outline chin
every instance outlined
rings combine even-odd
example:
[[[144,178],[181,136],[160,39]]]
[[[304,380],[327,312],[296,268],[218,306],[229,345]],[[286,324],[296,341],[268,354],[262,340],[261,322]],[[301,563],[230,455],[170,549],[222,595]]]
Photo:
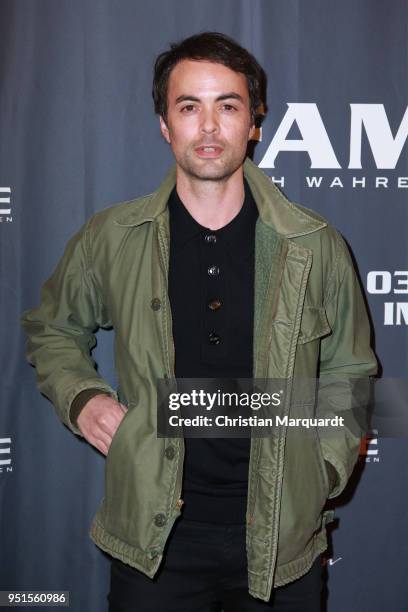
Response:
[[[197,179],[204,180],[220,181],[224,180],[228,178],[239,168],[241,164],[231,167],[197,167],[189,165],[186,167],[182,166],[184,171],[189,175]]]
[[[229,177],[233,173],[219,172],[197,172],[197,173],[190,174],[198,179],[203,180],[221,181],[224,180]]]

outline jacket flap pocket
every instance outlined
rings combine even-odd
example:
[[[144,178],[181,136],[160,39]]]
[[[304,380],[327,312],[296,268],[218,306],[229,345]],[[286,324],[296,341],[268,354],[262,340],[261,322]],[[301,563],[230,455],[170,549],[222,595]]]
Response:
[[[331,333],[331,328],[327,319],[326,312],[323,307],[305,307],[302,314],[300,331],[298,339],[298,343],[301,344],[308,342],[317,338],[325,336]]]

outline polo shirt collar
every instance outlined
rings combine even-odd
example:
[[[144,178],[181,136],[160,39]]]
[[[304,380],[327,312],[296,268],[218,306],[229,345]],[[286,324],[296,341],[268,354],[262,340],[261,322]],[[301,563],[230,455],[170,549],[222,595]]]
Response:
[[[244,178],[244,183],[245,195],[243,204],[236,216],[226,225],[216,231],[199,224],[189,212],[180,198],[175,186],[170,195],[168,203],[170,219],[171,242],[175,252],[179,252],[192,239],[200,235],[213,234],[221,239],[228,245],[228,249],[234,253],[234,256],[241,257],[246,256],[251,246],[250,236],[255,230],[255,224],[258,217],[258,211],[247,181]]]

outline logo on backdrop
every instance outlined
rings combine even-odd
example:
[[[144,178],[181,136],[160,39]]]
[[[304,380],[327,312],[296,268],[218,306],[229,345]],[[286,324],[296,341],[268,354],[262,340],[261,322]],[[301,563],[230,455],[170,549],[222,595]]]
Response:
[[[370,271],[367,275],[367,289],[368,293],[376,295],[387,295],[387,301],[384,301],[384,325],[392,326],[397,325],[408,325],[408,301],[400,301],[397,296],[407,296],[408,292],[408,271],[396,270],[398,271]]]
[[[331,567],[335,565],[337,563],[342,560],[342,557],[339,557],[335,558],[331,557],[329,558],[323,558],[323,560],[322,565]]]
[[[0,438],[0,474],[10,472],[14,471],[13,470],[11,458],[11,437],[6,437],[4,438]]]
[[[308,154],[311,163],[310,168],[316,170],[344,170],[339,161],[316,103],[287,103],[288,108],[259,165],[262,169],[274,169],[277,157],[280,152],[304,152]],[[408,136],[408,107],[407,107],[394,137],[383,104],[352,104],[350,106],[351,115],[349,129],[349,158],[347,170],[362,170],[362,144],[364,139],[368,142],[377,170],[395,170]],[[400,189],[408,188],[408,176],[394,176],[390,177],[378,175],[369,177],[361,176],[320,175],[314,172],[305,177],[305,185],[310,188],[328,187],[333,188],[344,188],[345,181],[355,189],[363,189],[367,186],[386,189],[392,187]],[[295,124],[301,135],[301,139],[288,139],[288,134]],[[271,176],[274,182],[284,189],[285,177]],[[257,140],[263,140],[262,127],[257,133]]]
[[[0,223],[8,223],[12,222],[11,207],[11,187],[0,187]]]
[[[360,455],[365,461],[365,463],[379,463],[380,459],[379,455],[378,438],[378,429],[373,429],[369,435],[362,439],[360,447]]]

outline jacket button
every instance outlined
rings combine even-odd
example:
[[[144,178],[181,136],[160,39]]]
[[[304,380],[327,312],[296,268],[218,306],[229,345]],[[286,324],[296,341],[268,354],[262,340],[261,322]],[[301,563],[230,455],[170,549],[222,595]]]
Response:
[[[218,299],[212,299],[208,304],[209,309],[213,311],[218,310],[221,306],[222,302]]]
[[[161,301],[160,299],[156,297],[151,300],[151,308],[155,311],[159,310],[161,307]]]
[[[216,333],[214,332],[210,332],[209,335],[209,342],[214,345],[218,345],[221,341],[221,340],[220,336]]]
[[[163,375],[164,383],[166,386],[170,386],[170,379],[167,373],[164,373]]]
[[[162,513],[158,513],[154,518],[154,524],[158,527],[163,527],[166,523],[166,516]]]
[[[208,274],[208,275],[213,276],[218,276],[219,274],[219,267],[215,265],[211,265],[213,266],[209,266],[207,270]]]
[[[170,460],[174,459],[176,453],[175,451],[175,447],[172,445],[168,445],[165,450],[165,454],[166,458]]]

